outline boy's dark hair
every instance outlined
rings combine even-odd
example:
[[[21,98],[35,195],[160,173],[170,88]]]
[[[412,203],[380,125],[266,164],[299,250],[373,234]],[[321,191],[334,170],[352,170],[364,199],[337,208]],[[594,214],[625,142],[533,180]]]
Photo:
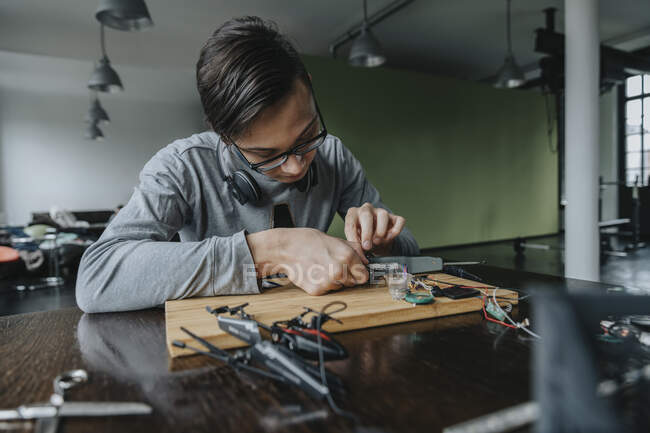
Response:
[[[297,77],[309,83],[308,74],[296,50],[286,37],[279,33],[275,24],[257,17],[247,16],[228,21],[218,28],[206,42],[201,50],[196,70],[197,85],[207,122],[219,134],[228,142],[244,133],[258,114],[290,93]]]

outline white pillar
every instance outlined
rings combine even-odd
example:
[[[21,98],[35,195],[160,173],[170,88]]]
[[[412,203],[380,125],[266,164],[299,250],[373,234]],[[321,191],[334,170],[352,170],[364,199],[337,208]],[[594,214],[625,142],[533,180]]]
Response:
[[[599,87],[600,63],[598,17],[598,0],[565,0],[565,101],[565,182],[567,203],[565,214],[565,277],[599,281],[598,189],[599,163]]]

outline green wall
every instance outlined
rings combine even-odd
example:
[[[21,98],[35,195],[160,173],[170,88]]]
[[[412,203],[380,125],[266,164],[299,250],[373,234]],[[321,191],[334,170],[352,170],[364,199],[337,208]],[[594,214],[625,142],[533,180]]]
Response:
[[[551,233],[558,231],[557,158],[549,150],[544,99],[537,91],[517,91],[497,90],[485,84],[385,68],[363,69],[350,67],[341,61],[305,55],[304,61],[312,77],[317,98],[329,131],[340,138],[362,163],[370,180],[379,190],[385,203],[396,213],[404,216],[422,248],[477,242]],[[330,229],[331,234],[343,236],[342,221],[337,217]]]

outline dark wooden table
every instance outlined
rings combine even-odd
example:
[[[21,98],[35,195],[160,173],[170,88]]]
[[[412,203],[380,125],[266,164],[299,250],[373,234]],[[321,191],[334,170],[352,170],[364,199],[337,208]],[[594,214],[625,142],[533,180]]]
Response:
[[[38,277],[21,277],[19,278],[0,280],[0,316],[25,313],[39,311],[47,311],[60,309],[76,305],[75,294],[75,282],[74,277],[67,277],[64,283],[61,287],[18,291],[15,287],[19,285],[27,286],[31,284],[37,284],[42,283]]]
[[[328,363],[328,367],[343,379],[348,392],[335,398],[340,406],[355,413],[361,419],[361,427],[332,414],[325,403],[315,401],[299,390],[264,379],[236,373],[223,364],[200,357],[169,359],[165,344],[163,310],[88,315],[73,307],[53,311],[0,317],[0,408],[8,408],[31,402],[46,401],[51,393],[51,381],[61,371],[82,367],[89,372],[91,382],[71,390],[70,400],[144,401],[153,407],[153,414],[146,416],[66,419],[62,425],[64,432],[132,432],[193,431],[200,432],[313,431],[437,432],[450,425],[529,400],[531,396],[530,352],[533,342],[523,333],[485,321],[478,312],[455,316],[338,334],[351,355],[347,360]],[[605,285],[483,266],[469,269],[494,284],[524,289],[563,290],[569,287],[604,289]],[[310,421],[283,426],[298,407]],[[527,317],[530,311],[525,301],[512,312],[518,318]]]

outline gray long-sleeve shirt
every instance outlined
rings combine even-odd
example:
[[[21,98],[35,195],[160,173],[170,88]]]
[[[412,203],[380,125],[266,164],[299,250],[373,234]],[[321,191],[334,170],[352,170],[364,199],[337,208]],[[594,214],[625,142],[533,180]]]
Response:
[[[254,263],[244,235],[272,228],[273,209],[276,204],[287,204],[296,227],[308,227],[327,231],[336,212],[344,218],[348,210],[369,201],[373,206],[388,209],[381,201],[378,191],[366,178],[360,163],[337,137],[329,135],[311,162],[317,165],[318,183],[309,193],[300,192],[295,186],[279,182],[257,172],[249,171],[262,190],[263,198],[259,202],[240,205],[233,196],[223,178],[238,169],[247,169],[215,132],[204,132],[172,143],[161,150],[147,163],[140,174],[140,181],[128,203],[111,222],[98,241],[88,248],[82,258],[77,279],[76,296],[79,307],[86,312],[98,312],[132,310],[157,306],[167,300],[198,296],[260,293],[256,276],[251,270]],[[400,255],[414,255],[419,253],[418,245],[406,227],[395,240],[392,253]],[[177,232],[182,242],[169,242]]]

